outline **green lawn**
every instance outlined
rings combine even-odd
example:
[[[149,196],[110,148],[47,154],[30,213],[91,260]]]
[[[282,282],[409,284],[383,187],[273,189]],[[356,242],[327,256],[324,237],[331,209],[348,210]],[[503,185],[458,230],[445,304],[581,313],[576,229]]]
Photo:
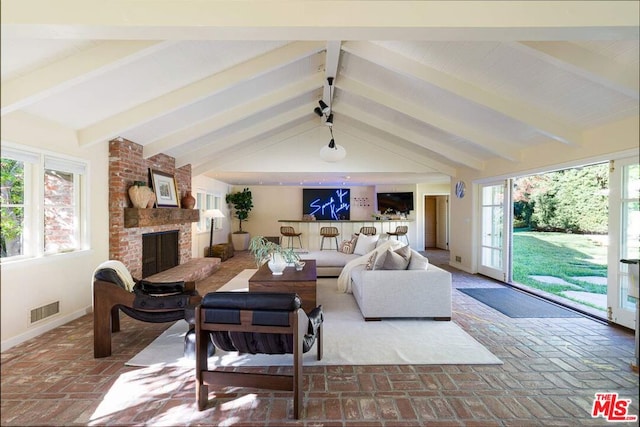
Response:
[[[573,287],[561,284],[545,284],[528,277],[533,275],[544,276],[552,276],[581,287],[583,291],[599,294],[607,294],[607,286],[594,284],[574,278],[588,276],[607,277],[607,246],[598,243],[598,239],[586,235],[545,232],[522,231],[514,230],[513,239],[513,281],[558,295],[567,290],[576,290]]]

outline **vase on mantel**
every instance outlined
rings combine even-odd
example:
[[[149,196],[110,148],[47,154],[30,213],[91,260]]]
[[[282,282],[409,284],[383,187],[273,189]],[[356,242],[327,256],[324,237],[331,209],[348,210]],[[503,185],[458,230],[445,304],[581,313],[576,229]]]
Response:
[[[157,198],[154,192],[152,191],[151,190],[150,197],[148,203],[146,207],[149,208],[153,208]]]
[[[135,181],[134,183],[128,190],[129,197],[134,207],[137,208],[142,209],[147,207],[150,198],[153,193],[151,189],[148,187],[144,181]]]
[[[185,195],[181,200],[181,207],[185,209],[193,209],[195,205],[196,201],[196,199],[192,196],[191,191],[187,190]]]

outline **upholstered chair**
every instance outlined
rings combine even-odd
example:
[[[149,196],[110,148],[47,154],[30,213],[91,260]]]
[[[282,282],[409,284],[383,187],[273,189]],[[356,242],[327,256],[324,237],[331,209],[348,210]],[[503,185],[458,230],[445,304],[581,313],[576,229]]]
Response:
[[[319,361],[322,357],[322,331],[323,315],[321,306],[316,307],[307,315],[301,307],[301,299],[294,293],[252,292],[213,292],[205,295],[200,305],[196,309],[196,397],[199,411],[205,409],[208,403],[208,385],[215,385],[221,387],[246,387],[293,391],[294,417],[299,420],[303,405],[302,375],[303,361],[302,355],[316,345],[316,356]],[[218,349],[246,354],[293,354],[293,371],[292,375],[279,373],[260,373],[234,368],[233,371],[216,369],[208,365],[207,347],[211,338]]]
[[[94,358],[108,357],[112,354],[111,334],[120,330],[119,312],[122,311],[132,318],[145,322],[160,323],[170,322],[185,319],[185,309],[190,305],[198,304],[202,299],[196,290],[194,282],[188,282],[180,281],[168,283],[154,283],[143,280],[137,280],[132,277],[126,266],[119,261],[112,260],[104,262],[95,270],[93,280],[94,352]]]

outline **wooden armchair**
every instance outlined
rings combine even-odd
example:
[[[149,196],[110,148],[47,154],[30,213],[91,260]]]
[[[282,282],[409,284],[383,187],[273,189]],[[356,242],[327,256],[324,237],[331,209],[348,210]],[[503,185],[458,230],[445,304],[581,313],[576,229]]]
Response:
[[[294,415],[296,419],[300,418],[302,407],[302,355],[311,349],[317,339],[317,359],[322,360],[322,329],[323,315],[321,306],[316,307],[308,315],[302,310],[299,296],[294,293],[248,292],[214,292],[205,295],[202,302],[196,309],[195,321],[196,341],[196,397],[199,410],[203,410],[208,402],[208,385],[233,386],[293,391]],[[253,354],[293,354],[293,375],[256,373],[243,371],[239,369],[232,371],[208,370],[207,346],[211,338],[216,347],[222,350]]]
[[[185,319],[185,309],[190,305],[198,304],[202,298],[196,291],[195,282],[188,282],[154,283],[146,281],[135,281],[124,265],[118,261],[107,261],[99,266],[94,273],[93,290],[94,344],[94,358],[107,357],[111,355],[111,333],[120,331],[119,311],[121,310],[132,318],[146,322],[157,323],[170,322]]]

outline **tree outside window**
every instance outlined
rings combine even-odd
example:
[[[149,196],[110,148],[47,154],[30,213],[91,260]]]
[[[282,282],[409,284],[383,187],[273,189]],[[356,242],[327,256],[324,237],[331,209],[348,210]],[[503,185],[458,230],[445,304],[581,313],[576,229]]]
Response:
[[[0,163],[1,174],[0,183],[0,201],[1,205],[0,228],[0,258],[22,255],[23,251],[24,209],[24,189],[25,167],[24,162],[16,160],[1,158]]]
[[[38,257],[44,255],[81,250],[85,241],[84,194],[83,189],[87,166],[85,162],[50,155],[31,150],[26,150],[3,146],[2,155],[0,159],[1,181],[0,195],[1,199],[0,258],[7,261],[11,258]]]

